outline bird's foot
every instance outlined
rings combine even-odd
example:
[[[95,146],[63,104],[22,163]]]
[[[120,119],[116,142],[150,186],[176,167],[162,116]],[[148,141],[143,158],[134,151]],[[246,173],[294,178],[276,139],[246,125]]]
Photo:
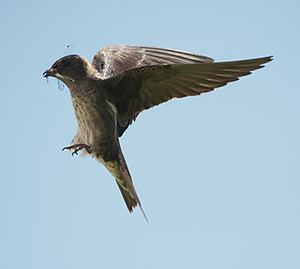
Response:
[[[76,144],[74,145],[73,145],[66,147],[63,148],[62,151],[67,150],[73,150],[72,155],[73,156],[74,154],[78,155],[78,152],[83,149],[85,149],[89,154],[91,153],[90,148],[88,145],[84,144]]]

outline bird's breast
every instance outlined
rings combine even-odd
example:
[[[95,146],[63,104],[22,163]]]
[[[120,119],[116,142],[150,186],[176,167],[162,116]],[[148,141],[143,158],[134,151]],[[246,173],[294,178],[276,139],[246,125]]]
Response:
[[[105,155],[115,155],[117,150],[118,141],[117,126],[117,113],[116,109],[113,104],[104,99],[105,100],[97,100],[73,99],[73,105],[78,124],[78,129],[76,137],[76,143],[83,143],[89,145],[91,148],[91,154],[93,157],[106,159],[108,157]]]

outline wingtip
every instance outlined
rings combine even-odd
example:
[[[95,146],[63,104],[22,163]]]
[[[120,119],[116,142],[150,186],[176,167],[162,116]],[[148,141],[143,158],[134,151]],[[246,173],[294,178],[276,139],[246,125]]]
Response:
[[[269,56],[268,56],[257,59],[262,61],[261,64],[262,65],[269,62],[273,61],[274,56],[273,55]]]
[[[267,62],[273,61],[274,59],[273,60],[274,56],[275,55],[271,55],[271,56],[264,57],[268,60]]]
[[[260,68],[261,68],[265,67],[265,63],[266,64],[269,62],[273,61],[273,57],[275,56],[271,55],[272,56],[268,56],[257,59],[260,60],[259,67]]]

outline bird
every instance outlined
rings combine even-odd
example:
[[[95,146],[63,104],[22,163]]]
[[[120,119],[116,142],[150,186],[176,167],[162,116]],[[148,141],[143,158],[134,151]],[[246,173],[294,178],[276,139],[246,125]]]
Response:
[[[135,207],[139,206],[146,219],[146,215],[143,209],[135,188],[127,165],[121,149],[119,139],[142,111],[146,110],[174,98],[181,98],[189,96],[196,96],[213,90],[248,74],[252,71],[263,67],[265,63],[270,62],[273,56],[245,60],[221,62],[215,62],[212,58],[180,50],[154,47],[125,45],[110,45],[97,52],[91,62],[85,57],[73,54],[60,58],[48,69],[43,73],[44,77],[55,77],[64,83],[70,91],[73,106],[78,125],[77,132],[69,146],[62,148],[70,151],[74,155],[81,151],[85,154],[89,154],[99,162],[103,164],[115,179],[130,214]]]

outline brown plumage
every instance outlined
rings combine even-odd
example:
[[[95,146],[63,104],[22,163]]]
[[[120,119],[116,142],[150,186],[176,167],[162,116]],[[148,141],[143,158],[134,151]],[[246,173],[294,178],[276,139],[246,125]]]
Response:
[[[77,55],[70,55],[57,60],[52,67],[44,72],[44,77],[53,76],[64,82],[70,90],[74,109],[78,124],[78,130],[70,146],[63,149],[73,150],[73,154],[82,149],[103,164],[115,178],[122,194],[129,211],[132,212],[133,208],[141,204],[137,195],[126,163],[119,144],[119,138],[142,111],[174,98],[179,98],[188,96],[199,95],[225,85],[229,82],[237,80],[242,76],[250,74],[253,70],[261,68],[266,63],[273,59],[269,57],[247,60],[215,63],[211,58],[187,52],[175,50],[150,47],[128,46],[108,46],[97,53],[91,63],[84,57]]]

